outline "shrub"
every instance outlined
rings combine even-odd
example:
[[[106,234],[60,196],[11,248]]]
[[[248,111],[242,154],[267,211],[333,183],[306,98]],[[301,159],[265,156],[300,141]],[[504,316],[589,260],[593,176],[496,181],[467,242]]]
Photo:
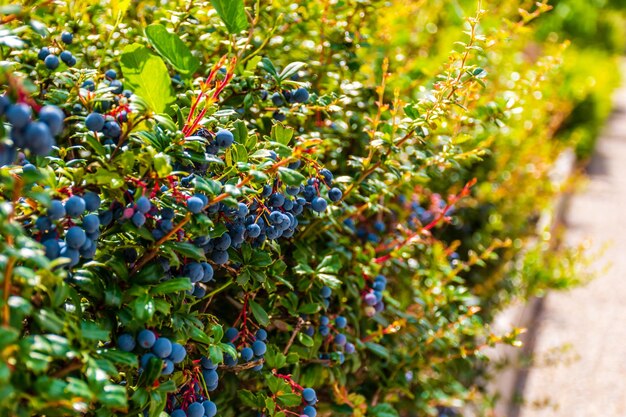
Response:
[[[398,1],[266,3],[218,0],[191,3],[172,0],[157,4],[120,2],[44,3],[33,7],[5,6],[5,33],[1,36],[2,72],[0,171],[0,268],[3,272],[0,339],[0,411],[7,415],[118,415],[227,416],[346,415],[365,416],[426,415],[480,400],[478,377],[484,346],[515,342],[516,332],[496,336],[489,331],[490,316],[527,285],[515,273],[527,239],[536,234],[536,218],[555,194],[547,173],[565,142],[553,140],[563,104],[553,88],[560,76],[561,44],[534,40],[533,21],[550,8],[541,4],[518,16],[518,1],[483,5],[493,13],[476,12],[474,2],[433,2],[423,8]]]

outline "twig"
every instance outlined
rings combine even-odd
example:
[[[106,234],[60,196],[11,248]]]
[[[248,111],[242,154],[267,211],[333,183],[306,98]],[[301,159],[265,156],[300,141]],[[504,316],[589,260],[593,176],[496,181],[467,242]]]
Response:
[[[298,317],[298,321],[294,329],[288,342],[283,351],[283,355],[287,355],[287,354],[297,335],[305,322],[304,321],[301,317]]]

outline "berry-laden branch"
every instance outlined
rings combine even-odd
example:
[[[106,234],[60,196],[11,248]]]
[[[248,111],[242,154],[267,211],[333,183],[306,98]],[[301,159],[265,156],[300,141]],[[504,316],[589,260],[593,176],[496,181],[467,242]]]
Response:
[[[442,221],[446,219],[448,213],[457,202],[470,194],[471,188],[478,181],[475,177],[467,183],[459,194],[451,196],[443,210],[430,223],[407,236],[404,241],[396,239],[388,244],[379,246],[376,250],[377,253],[383,252],[389,250],[395,251],[404,247],[418,239],[422,233],[429,231],[439,224]],[[392,253],[376,258],[373,261],[379,264],[384,262],[392,258]]]

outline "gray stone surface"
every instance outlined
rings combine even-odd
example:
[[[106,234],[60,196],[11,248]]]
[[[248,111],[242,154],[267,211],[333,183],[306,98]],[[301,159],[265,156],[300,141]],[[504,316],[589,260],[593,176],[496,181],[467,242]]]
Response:
[[[567,234],[566,241],[570,246],[590,241],[589,254],[595,254],[590,268],[598,273],[596,278],[587,285],[565,292],[551,292],[544,301],[536,334],[533,364],[526,380],[523,405],[519,413],[520,417],[575,417],[626,416],[626,88],[621,88],[615,96],[615,111],[598,143],[596,154],[589,167],[589,182],[583,190],[572,198],[566,217]]]

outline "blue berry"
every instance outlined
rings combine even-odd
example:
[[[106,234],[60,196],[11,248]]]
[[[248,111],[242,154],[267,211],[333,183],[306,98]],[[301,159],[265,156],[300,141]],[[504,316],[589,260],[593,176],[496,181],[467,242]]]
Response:
[[[112,91],[113,94],[122,94],[123,90],[124,92],[123,83],[119,80],[114,80],[110,82],[109,87],[113,88]]]
[[[335,334],[334,343],[340,346],[344,346],[346,344],[347,340],[345,335],[341,333],[338,333],[336,336]]]
[[[215,138],[216,142],[219,147],[224,148],[230,147],[233,143],[234,142],[234,138],[233,134],[229,131],[224,129],[221,129],[216,133]]]
[[[85,231],[81,228],[77,226],[73,226],[66,232],[65,239],[67,246],[71,248],[76,249],[80,248],[85,242],[87,238],[86,237]]]
[[[164,375],[169,375],[173,373],[174,369],[174,365],[172,361],[168,359],[165,359],[163,362],[163,368],[161,374]]]
[[[227,251],[220,251],[218,250],[213,252],[211,256],[211,260],[215,263],[219,265],[222,265],[228,262],[229,258],[229,255]]]
[[[297,103],[305,103],[308,101],[309,97],[310,96],[308,90],[305,88],[301,87],[297,89],[292,93],[292,100]]]
[[[312,406],[308,405],[304,407],[303,411],[303,415],[307,417],[315,417],[317,416],[317,412],[315,408]]]
[[[39,120],[43,122],[47,125],[49,129],[51,134],[55,136],[59,135],[63,129],[63,123],[65,116],[62,110],[56,106],[48,105],[41,108],[39,112]]]
[[[187,417],[203,417],[204,415],[204,408],[201,402],[193,402],[188,406],[187,411],[186,413]]]
[[[217,369],[217,364],[213,364],[211,360],[210,359],[206,357],[202,357],[201,361],[201,365],[204,369],[209,370],[213,370]]]
[[[69,258],[70,260],[69,266],[71,267],[76,265],[79,261],[80,254],[78,250],[70,247],[66,245],[66,246],[62,247],[60,251],[60,257]]]
[[[217,384],[219,380],[219,376],[215,369],[212,369],[208,370],[203,370],[202,373],[204,379],[207,386],[209,386]]]
[[[285,201],[285,198],[283,194],[279,193],[275,193],[270,196],[269,201],[269,205],[277,208],[282,207]]]
[[[73,56],[70,51],[64,50],[66,51],[62,51],[59,56],[61,60],[62,61],[69,66],[72,66],[70,65],[73,61]]]
[[[328,326],[330,323],[330,319],[326,316],[322,316],[320,319],[320,324],[326,326]]]
[[[346,318],[342,316],[338,316],[335,320],[335,324],[337,328],[342,329],[346,327],[347,325],[347,320]]]
[[[266,344],[262,341],[258,340],[252,344],[252,349],[256,357],[257,356],[262,356],[266,353],[267,349],[267,348]]]
[[[85,121],[85,125],[87,129],[94,132],[100,132],[103,128],[105,123],[105,119],[103,115],[99,113],[93,112],[86,117]]]
[[[143,196],[137,200],[137,208],[141,213],[145,214],[149,212],[152,206],[150,201],[147,197]]]
[[[73,40],[73,34],[69,32],[65,31],[61,33],[61,41],[66,44],[72,44]]]
[[[30,149],[34,154],[42,156],[49,154],[54,143],[54,140],[47,125],[42,122],[37,121],[29,124],[24,133],[24,141],[25,147]]]
[[[150,348],[155,344],[156,340],[156,335],[151,331],[147,329],[143,329],[137,336],[137,340],[140,346],[146,349]]]
[[[81,85],[81,87],[89,91],[95,91],[95,84],[93,80],[87,79],[89,80],[85,80]]]
[[[12,125],[14,129],[21,129],[26,127],[30,123],[32,110],[31,107],[24,103],[18,103],[10,106],[7,110],[5,114],[7,121]]]
[[[42,242],[42,243],[45,249],[46,256],[50,259],[55,259],[59,257],[61,248],[58,241],[55,239],[48,239]]]
[[[141,227],[145,224],[146,220],[146,218],[144,214],[138,211],[133,214],[131,219],[133,223],[136,227]]]
[[[267,340],[267,334],[266,330],[262,329],[258,329],[255,335],[258,340],[265,341]]]
[[[179,408],[170,413],[170,416],[173,417],[186,417],[186,413],[181,409]]]
[[[325,199],[321,197],[317,197],[312,200],[311,204],[311,208],[315,211],[317,212],[321,212],[325,211],[327,207],[327,203]]]
[[[205,262],[201,263],[203,270],[203,277],[201,281],[205,283],[206,283],[213,280],[214,272],[214,271],[211,265]]]
[[[187,206],[189,210],[190,211],[195,214],[199,213],[203,210],[204,205],[203,201],[198,197],[193,196],[195,197],[190,197],[187,201]]]
[[[342,191],[338,188],[334,187],[329,190],[328,195],[329,199],[333,202],[335,202],[339,201],[342,197]]]
[[[117,344],[120,349],[127,352],[132,352],[130,351],[134,350],[136,344],[135,339],[133,336],[127,333],[123,333],[118,339]]]
[[[217,413],[217,407],[215,403],[209,400],[205,400],[202,404],[204,408],[204,413],[205,417],[214,417]]]
[[[302,392],[302,398],[307,402],[312,402],[316,400],[317,399],[315,390],[311,388],[305,388]]]
[[[105,72],[105,77],[111,80],[115,80],[117,78],[117,74],[115,70],[114,69],[110,69]]]
[[[93,192],[86,192],[83,196],[82,198],[84,199],[85,203],[86,210],[90,212],[98,210],[101,204],[101,200],[98,194],[97,194]]]
[[[250,361],[253,357],[254,355],[254,350],[248,347],[246,347],[241,350],[241,359],[246,362]]]
[[[331,297],[332,293],[332,289],[331,288],[327,286],[323,286],[320,291],[320,293],[321,297],[326,298],[327,298]]]
[[[320,335],[324,336],[324,337],[329,335],[330,334],[330,330],[328,326],[324,325],[320,325],[319,331],[320,333]]]
[[[35,225],[38,230],[43,232],[46,231],[50,230],[52,226],[52,222],[50,218],[47,216],[41,216],[36,220]]]
[[[115,139],[119,138],[121,134],[121,128],[119,124],[117,122],[113,121],[109,121],[104,123],[104,125],[102,129],[102,133],[108,137]]]
[[[48,54],[44,60],[44,62],[45,66],[50,70],[55,70],[59,65],[60,64],[59,59],[56,55],[52,54]]]
[[[186,349],[181,344],[177,343],[172,343],[172,350],[170,355],[169,358],[174,364],[177,364],[183,361],[186,356]]]
[[[194,297],[199,299],[204,297],[206,294],[206,289],[203,287],[197,284],[193,286],[193,289],[192,294]]]
[[[271,96],[271,100],[274,105],[276,106],[280,106],[284,105],[284,100],[282,94],[278,92],[276,92]]]
[[[278,120],[276,121],[282,122],[286,120],[286,115],[283,113],[277,110],[275,111],[274,111],[272,115],[273,119]]]
[[[83,218],[83,226],[86,232],[89,233],[93,233],[98,230],[100,225],[100,221],[99,217],[95,214],[89,214]]]
[[[239,330],[233,327],[229,327],[231,328],[227,329],[224,335],[229,342],[234,342],[232,341],[236,340],[239,335]]]
[[[345,346],[345,353],[349,354],[353,354],[354,353],[356,349],[355,350],[355,345],[351,343],[346,343]]]
[[[183,274],[188,277],[189,277],[192,283],[198,282],[202,280],[204,276],[204,270],[201,264],[197,262],[193,262],[186,264],[183,270]]]
[[[152,348],[153,353],[158,357],[163,358],[167,358],[172,352],[172,344],[169,339],[164,337],[159,337],[155,342]]]
[[[259,225],[257,224],[251,224],[246,227],[246,230],[249,237],[254,238],[258,237],[261,233],[261,229]]]
[[[48,47],[43,47],[39,50],[38,55],[38,59],[43,61],[49,54],[50,56],[50,51]]]

